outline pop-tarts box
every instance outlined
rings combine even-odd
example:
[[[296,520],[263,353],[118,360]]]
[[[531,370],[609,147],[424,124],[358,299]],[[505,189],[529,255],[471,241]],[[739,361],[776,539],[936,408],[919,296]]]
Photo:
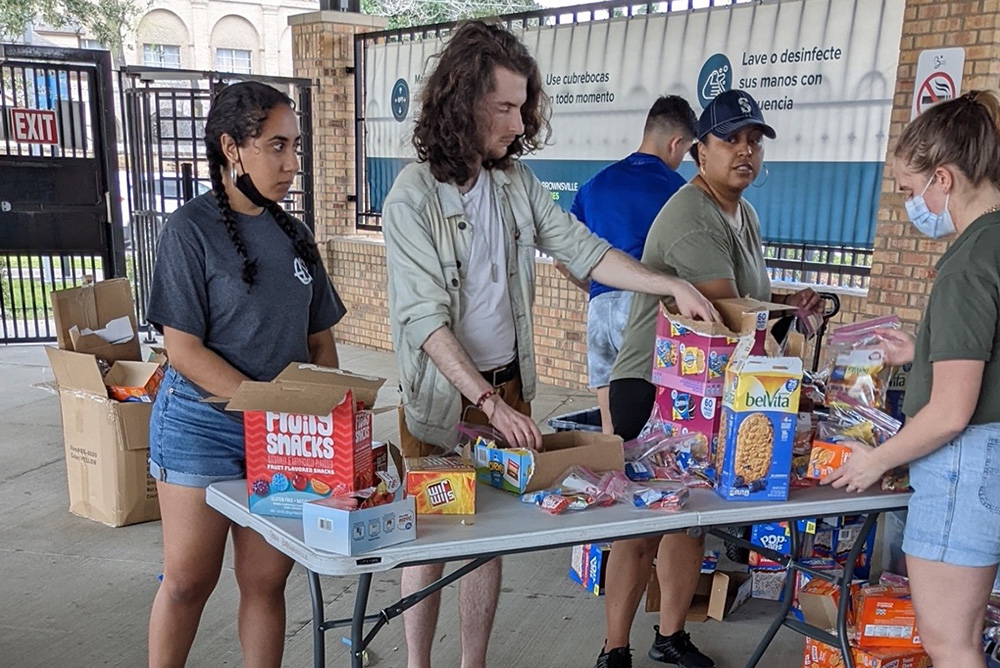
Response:
[[[791,533],[787,522],[772,522],[770,523],[759,523],[752,526],[750,540],[751,544],[786,555],[791,554]],[[797,529],[803,544],[803,554],[809,554],[811,547],[810,537],[816,533],[818,522],[814,519],[796,520]],[[776,569],[783,568],[782,564],[766,557],[757,552],[750,552],[750,566],[757,568],[771,568]]]
[[[790,472],[802,379],[802,360],[794,357],[769,358],[750,355],[742,356],[737,352],[737,358],[727,371],[719,444],[715,454],[716,492],[726,500],[783,501],[788,497]]]
[[[604,594],[608,557],[612,546],[608,543],[588,543],[588,544],[573,546],[571,554],[571,563],[569,571],[569,578],[596,596]]]
[[[398,474],[402,464],[400,456],[396,450],[393,454],[394,465],[388,468],[395,484],[391,501],[374,507],[355,510],[348,510],[336,507],[336,499],[325,497],[305,503],[302,507],[302,515],[304,542],[310,547],[350,556],[416,539],[416,508],[414,498],[406,496]]]
[[[754,339],[753,354],[763,354],[766,329],[770,312],[788,307],[746,298],[716,300],[714,304],[722,317],[722,322],[707,322],[690,319],[671,312],[666,305],[661,303],[657,324],[651,381],[656,385],[704,397],[721,397],[723,393],[725,372],[742,336],[753,334]]]

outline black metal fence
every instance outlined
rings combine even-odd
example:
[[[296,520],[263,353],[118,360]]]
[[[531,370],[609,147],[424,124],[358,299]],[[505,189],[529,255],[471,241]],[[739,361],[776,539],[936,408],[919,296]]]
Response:
[[[122,201],[125,241],[129,256],[129,275],[133,283],[139,323],[145,324],[145,307],[155,259],[157,238],[167,216],[185,202],[211,189],[207,156],[204,144],[204,131],[209,109],[217,91],[228,84],[251,80],[268,84],[286,93],[294,101],[301,131],[300,171],[283,204],[290,213],[302,220],[312,229],[314,225],[313,180],[312,81],[305,79],[129,66],[123,69],[119,78],[120,102],[126,129],[125,166],[119,176],[125,196]]]

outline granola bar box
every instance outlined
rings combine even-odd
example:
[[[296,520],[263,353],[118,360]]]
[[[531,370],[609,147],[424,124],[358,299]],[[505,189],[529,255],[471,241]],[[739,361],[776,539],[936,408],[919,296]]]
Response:
[[[783,501],[788,497],[790,472],[802,377],[802,361],[793,357],[777,357],[741,356],[738,350],[733,362],[727,370],[718,445],[715,452],[716,492],[726,500]]]

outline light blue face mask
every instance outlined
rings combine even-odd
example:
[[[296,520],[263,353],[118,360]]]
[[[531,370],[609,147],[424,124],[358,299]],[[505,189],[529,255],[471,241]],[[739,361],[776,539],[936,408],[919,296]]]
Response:
[[[904,203],[910,222],[925,236],[936,239],[953,234],[956,230],[948,209],[950,193],[947,193],[943,212],[937,215],[929,210],[924,199],[924,195],[934,179],[933,175],[925,187],[921,194],[913,196]]]

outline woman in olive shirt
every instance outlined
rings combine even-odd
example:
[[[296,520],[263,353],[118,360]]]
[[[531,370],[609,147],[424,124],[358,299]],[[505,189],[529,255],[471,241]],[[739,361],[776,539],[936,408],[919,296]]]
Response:
[[[851,460],[827,479],[835,486],[861,492],[878,481],[888,469],[910,462],[911,497],[903,544],[920,637],[936,668],[981,668],[984,664],[981,638],[985,610],[1000,559],[1000,342],[997,335],[1000,316],[1000,212],[1000,101],[993,91],[974,91],[929,109],[906,128],[894,152],[894,176],[906,199],[907,216],[922,233],[932,238],[959,235],[938,263],[929,302],[916,339],[898,332],[884,332],[888,359],[893,365],[912,362],[904,411],[909,419],[901,432],[877,449],[854,442]]]
[[[772,299],[770,282],[762,250],[759,220],[753,208],[742,196],[763,167],[764,137],[775,138],[775,131],[765,123],[756,101],[744,91],[731,90],[718,95],[702,113],[697,126],[698,141],[691,150],[700,173],[669,200],[654,221],[646,241],[642,262],[650,267],[687,280],[709,299],[749,296],[762,300]],[[659,622],[649,656],[656,661],[676,664],[683,668],[711,668],[715,662],[697,649],[683,627],[698,579],[704,552],[704,540],[677,533],[614,542],[609,562],[606,591],[607,642],[597,661],[598,668],[630,668],[629,633],[655,556],[662,595]],[[637,437],[649,418],[655,401],[655,388],[650,381],[659,297],[635,294],[621,349],[611,374],[609,401],[614,432],[627,441]],[[823,302],[811,289],[787,297],[788,303],[814,312]]]

